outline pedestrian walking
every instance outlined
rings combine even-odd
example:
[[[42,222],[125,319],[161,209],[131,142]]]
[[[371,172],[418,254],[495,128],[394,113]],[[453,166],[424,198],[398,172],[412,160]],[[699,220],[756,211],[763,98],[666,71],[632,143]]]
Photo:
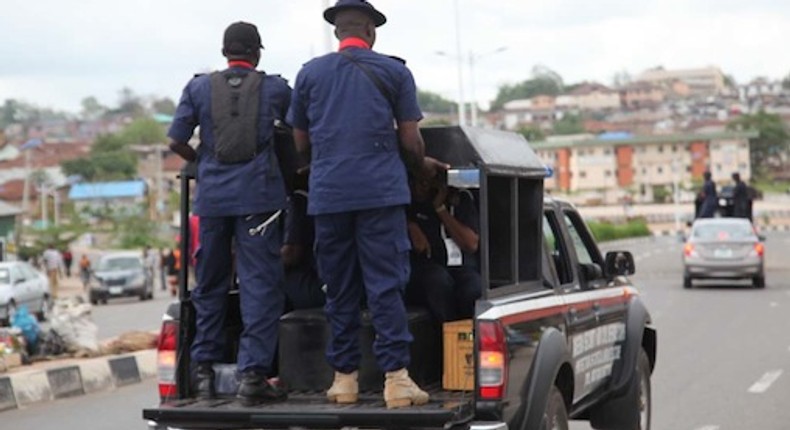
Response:
[[[246,22],[235,22],[224,33],[222,53],[228,61],[228,69],[192,78],[184,90],[169,131],[171,149],[187,160],[196,162],[198,178],[193,212],[200,217],[199,230],[200,246],[196,253],[196,285],[191,295],[196,314],[196,330],[191,352],[192,361],[197,364],[195,387],[198,398],[210,398],[215,396],[213,364],[224,358],[223,326],[228,294],[235,266],[238,277],[243,328],[236,366],[241,376],[237,395],[245,405],[284,399],[287,393],[267,382],[267,377],[271,371],[278,341],[278,320],[282,313],[284,299],[280,285],[283,270],[280,258],[281,230],[274,224],[286,203],[285,184],[273,151],[274,121],[285,119],[292,90],[283,78],[256,70],[263,46],[256,26]],[[196,126],[200,126],[200,144],[196,151],[188,144]]]
[[[340,42],[339,51],[316,58],[305,64],[297,76],[287,123],[293,125],[296,148],[311,159],[309,186],[308,214],[314,215],[316,259],[320,278],[327,284],[326,314],[331,328],[331,339],[327,348],[328,361],[335,371],[334,381],[327,393],[329,402],[352,403],[358,400],[360,302],[365,294],[376,334],[373,347],[379,367],[386,373],[384,398],[389,408],[427,403],[429,396],[414,383],[408,374],[410,334],[403,299],[404,289],[409,276],[409,241],[406,224],[405,206],[410,200],[406,166],[413,175],[421,175],[423,169],[435,172],[438,162],[424,158],[424,145],[417,125],[422,115],[417,103],[415,82],[410,71],[402,62],[372,50],[376,37],[376,28],[386,22],[385,16],[365,0],[341,0],[324,12],[324,19],[335,26],[335,34]]]
[[[91,268],[91,263],[87,255],[83,254],[80,259],[79,263],[80,273],[80,277],[83,285],[83,289],[87,290],[89,284]]]
[[[47,275],[50,283],[51,296],[54,300],[58,298],[59,283],[59,279],[63,271],[63,266],[64,266],[62,254],[55,248],[54,244],[49,244],[47,248],[43,253],[42,258]]]
[[[71,277],[71,268],[73,261],[73,257],[72,253],[68,247],[67,246],[62,253],[64,266],[65,267],[66,277]]]

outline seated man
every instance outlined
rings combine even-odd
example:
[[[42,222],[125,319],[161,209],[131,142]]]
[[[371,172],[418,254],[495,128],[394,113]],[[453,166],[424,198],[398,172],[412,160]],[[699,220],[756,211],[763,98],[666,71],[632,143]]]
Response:
[[[281,254],[285,270],[283,287],[286,299],[285,313],[298,309],[323,307],[325,303],[325,294],[322,288],[324,284],[318,276],[317,270],[313,253],[314,235],[314,228],[312,216],[307,215],[307,175],[297,175],[295,182],[296,189],[290,197],[286,211],[284,236]]]
[[[408,229],[412,244],[411,267],[411,278],[407,287],[406,304],[426,306],[439,323],[473,317],[474,304],[481,294],[481,281],[478,262],[479,222],[476,205],[472,192],[446,187],[445,178],[441,177],[430,181],[418,181],[412,185],[412,203],[408,210]]]

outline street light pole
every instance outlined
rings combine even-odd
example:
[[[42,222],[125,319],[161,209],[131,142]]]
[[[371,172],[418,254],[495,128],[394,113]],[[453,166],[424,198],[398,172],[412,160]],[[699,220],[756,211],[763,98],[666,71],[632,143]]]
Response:
[[[454,3],[455,7],[456,19],[456,54],[458,63],[457,67],[459,91],[458,110],[458,118],[459,126],[465,125],[465,104],[463,86],[463,75],[462,77],[463,62],[461,49],[460,26],[460,14],[459,1],[455,0]]]

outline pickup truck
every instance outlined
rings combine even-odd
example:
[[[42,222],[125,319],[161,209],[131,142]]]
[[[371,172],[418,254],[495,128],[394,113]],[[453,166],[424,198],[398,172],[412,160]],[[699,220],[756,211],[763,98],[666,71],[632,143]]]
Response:
[[[311,349],[327,335],[320,319],[281,317],[280,353],[280,382],[290,393],[287,401],[246,408],[234,399],[234,342],[240,331],[237,294],[230,292],[227,322],[227,364],[217,367],[217,389],[229,396],[202,402],[191,396],[189,348],[194,329],[194,312],[191,306],[186,276],[182,276],[180,300],[170,305],[164,317],[159,344],[159,389],[161,404],[143,411],[143,416],[153,428],[226,429],[323,428],[349,427],[494,430],[523,429],[569,429],[569,420],[587,420],[596,429],[649,430],[651,414],[651,376],[656,360],[657,333],[638,291],[627,278],[635,271],[633,256],[627,251],[615,251],[602,255],[581,214],[570,203],[544,195],[543,182],[549,171],[519,134],[468,127],[424,128],[427,154],[451,164],[447,185],[471,190],[477,198],[480,216],[480,261],[483,296],[476,304],[472,327],[473,346],[470,361],[474,380],[468,390],[444,390],[440,372],[422,372],[421,386],[432,394],[428,405],[399,409],[386,409],[380,389],[362,390],[358,404],[338,405],[325,401],[326,377],[301,379],[299,389],[289,389],[288,374],[321,375],[327,372],[311,355]],[[441,333],[413,330],[412,367],[442,369],[442,353],[428,352],[442,343]],[[320,326],[300,336],[282,336],[284,327],[292,331],[294,322]],[[190,173],[182,173],[182,196],[188,202]],[[376,374],[377,369],[365,368],[364,350],[361,374]],[[294,345],[306,348],[300,356],[294,357]],[[411,315],[425,314],[423,309],[409,309]],[[182,206],[182,218],[189,209]]]

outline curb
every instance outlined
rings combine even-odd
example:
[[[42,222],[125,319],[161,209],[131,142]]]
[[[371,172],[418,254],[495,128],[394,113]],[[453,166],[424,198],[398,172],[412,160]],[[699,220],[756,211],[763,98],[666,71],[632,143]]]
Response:
[[[30,405],[57,400],[64,398],[104,391],[140,382],[145,379],[155,377],[157,373],[156,350],[150,349],[132,353],[88,359],[53,367],[28,370],[0,376],[0,412],[23,408]]]

